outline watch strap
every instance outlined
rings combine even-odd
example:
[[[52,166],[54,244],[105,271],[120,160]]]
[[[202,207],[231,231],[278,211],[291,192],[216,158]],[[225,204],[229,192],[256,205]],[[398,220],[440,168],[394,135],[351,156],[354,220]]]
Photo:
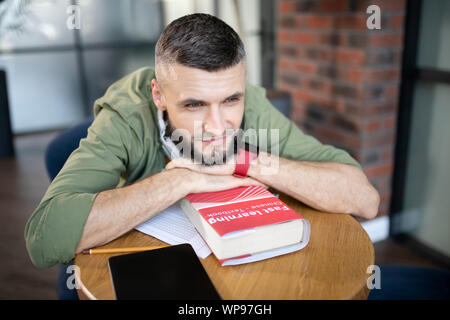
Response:
[[[241,178],[243,178],[247,177],[248,169],[249,171],[250,164],[253,159],[257,158],[258,155],[252,152],[250,152],[244,149],[239,149],[236,163],[235,172],[234,170],[233,176]]]

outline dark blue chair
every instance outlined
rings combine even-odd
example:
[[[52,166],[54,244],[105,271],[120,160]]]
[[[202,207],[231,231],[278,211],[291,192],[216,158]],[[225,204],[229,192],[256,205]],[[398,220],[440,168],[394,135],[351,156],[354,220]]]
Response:
[[[45,157],[45,162],[48,173],[51,181],[54,179],[61,169],[70,155],[79,145],[80,140],[87,136],[87,131],[93,120],[91,117],[90,119],[86,120],[81,123],[70,128],[64,131],[51,141],[46,150]]]
[[[379,265],[380,269],[380,279],[381,289],[372,289],[367,300],[450,300],[450,271],[438,269],[412,266],[386,265]]]
[[[51,181],[54,179],[61,169],[70,155],[79,145],[80,140],[87,136],[87,131],[93,120],[92,118],[66,130],[56,137],[47,147],[45,155],[45,162],[48,174]],[[57,291],[59,300],[79,300],[76,289],[69,289],[67,285],[68,278],[73,274],[71,272],[67,273],[68,266],[73,265],[73,261],[66,265],[60,264],[58,272]]]

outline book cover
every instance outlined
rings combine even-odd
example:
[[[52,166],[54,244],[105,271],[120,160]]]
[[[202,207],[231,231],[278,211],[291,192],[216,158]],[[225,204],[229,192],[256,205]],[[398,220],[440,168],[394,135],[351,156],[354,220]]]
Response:
[[[227,265],[251,262],[298,250],[306,246],[309,239],[309,222],[264,188],[259,186],[248,186],[223,191],[193,194],[188,195],[185,200],[181,202],[181,206],[186,215],[194,225],[205,241],[222,264]]]

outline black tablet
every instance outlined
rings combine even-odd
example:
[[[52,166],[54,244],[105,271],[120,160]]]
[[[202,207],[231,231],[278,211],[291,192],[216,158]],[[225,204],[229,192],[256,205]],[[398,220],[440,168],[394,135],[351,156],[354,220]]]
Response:
[[[143,252],[122,255],[109,258],[108,263],[116,299],[121,300],[137,300],[148,299],[157,300],[164,299],[203,300],[220,299],[220,298],[209,277],[190,244],[182,244]]]

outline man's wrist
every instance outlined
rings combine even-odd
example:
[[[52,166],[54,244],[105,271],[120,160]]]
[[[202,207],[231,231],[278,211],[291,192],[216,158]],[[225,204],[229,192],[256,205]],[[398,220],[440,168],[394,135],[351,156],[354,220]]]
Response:
[[[233,176],[240,178],[244,178],[250,175],[248,172],[250,168],[251,162],[258,157],[258,151],[254,152],[250,149],[244,148],[240,148],[237,153],[235,166]]]
[[[248,172],[248,176],[263,182],[267,184],[267,179],[262,179],[266,176],[268,176],[279,173],[279,162],[280,158],[278,156],[270,155],[268,153],[260,151],[258,157],[251,161],[250,166]]]
[[[260,158],[263,158],[265,156],[263,152],[260,152],[258,156],[250,162],[250,165],[247,174],[250,177],[257,179],[257,177],[259,177],[261,172],[261,168],[262,164],[261,163]]]
[[[196,180],[194,176],[198,173],[186,168],[175,168],[167,170],[163,172],[168,175],[169,182],[170,180],[173,185],[173,192],[177,194],[180,199],[191,193],[191,191],[195,188],[194,184]]]

